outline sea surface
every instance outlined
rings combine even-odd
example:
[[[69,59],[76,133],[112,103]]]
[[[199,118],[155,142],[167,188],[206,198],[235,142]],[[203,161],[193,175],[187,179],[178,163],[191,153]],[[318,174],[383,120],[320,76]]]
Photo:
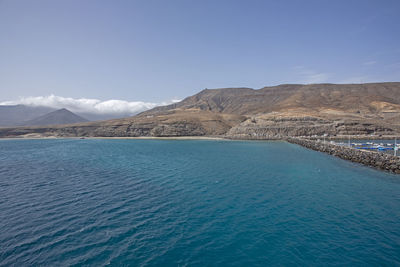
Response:
[[[383,265],[390,266],[400,265],[400,177],[346,161],[292,144],[281,142],[185,140],[153,140],[58,139],[54,140],[0,140],[0,266],[250,266],[309,266],[313,265],[324,266],[340,265],[355,266]]]

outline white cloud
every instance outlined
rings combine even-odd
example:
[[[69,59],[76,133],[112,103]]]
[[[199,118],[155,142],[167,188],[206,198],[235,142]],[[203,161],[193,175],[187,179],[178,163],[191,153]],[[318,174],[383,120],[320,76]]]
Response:
[[[306,76],[304,82],[304,83],[308,84],[321,83],[326,82],[329,76],[327,73],[311,73],[307,75]]]
[[[374,61],[366,61],[368,62],[364,62],[363,65],[366,66],[371,66],[376,64],[378,62]]]
[[[30,106],[43,106],[58,109],[65,108],[73,112],[82,113],[97,114],[102,115],[106,114],[113,115],[132,115],[161,105],[165,105],[177,102],[180,100],[174,100],[158,103],[135,101],[131,102],[122,100],[111,100],[103,101],[96,99],[91,99],[81,98],[77,99],[51,95],[48,96],[28,97],[23,97],[16,101],[10,101],[0,102],[0,105],[15,105],[20,104]]]
[[[303,66],[296,66],[294,68],[298,75],[301,76],[300,82],[303,83],[307,84],[322,83],[327,82],[327,81],[330,76],[328,73],[318,72],[315,71],[307,68]]]
[[[339,82],[342,83],[348,84],[357,83],[364,83],[373,82],[374,80],[371,79],[367,76],[352,76],[354,77],[349,77]],[[374,81],[376,82],[376,80]]]
[[[397,62],[387,65],[387,67],[393,68],[397,68],[395,69],[400,68],[400,62]]]

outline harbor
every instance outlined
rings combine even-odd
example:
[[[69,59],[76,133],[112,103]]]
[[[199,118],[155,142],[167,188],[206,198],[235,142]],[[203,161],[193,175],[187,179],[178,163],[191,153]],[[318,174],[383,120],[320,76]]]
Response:
[[[351,139],[347,142],[339,141],[331,141],[328,143],[335,145],[349,147],[359,150],[363,150],[379,152],[389,154],[396,156],[399,156],[399,151],[400,145],[397,141],[397,139],[393,140],[359,140],[356,142],[351,142]]]

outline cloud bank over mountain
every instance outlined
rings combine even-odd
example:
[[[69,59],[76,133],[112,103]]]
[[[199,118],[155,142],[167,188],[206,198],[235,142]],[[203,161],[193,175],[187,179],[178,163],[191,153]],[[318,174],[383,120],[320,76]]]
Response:
[[[158,103],[137,101],[111,100],[102,101],[98,99],[81,98],[77,99],[52,95],[47,96],[27,97],[22,97],[18,100],[14,101],[8,101],[0,102],[0,105],[16,105],[20,104],[28,106],[37,106],[48,107],[56,109],[65,108],[73,112],[84,114],[107,115],[114,117],[121,115],[133,115],[146,110],[153,108],[157,106],[166,105],[181,101],[179,100],[172,100]]]

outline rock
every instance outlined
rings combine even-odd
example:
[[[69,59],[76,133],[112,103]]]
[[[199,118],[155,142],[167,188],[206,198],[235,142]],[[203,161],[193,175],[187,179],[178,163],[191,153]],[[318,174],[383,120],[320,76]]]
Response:
[[[395,173],[400,174],[400,157],[385,154],[378,152],[366,151],[345,147],[335,145],[331,144],[324,144],[323,146],[317,141],[308,139],[298,138],[287,138],[286,140],[291,143],[297,144],[307,148],[337,156],[337,157],[354,162],[359,163],[379,169],[389,171]]]

